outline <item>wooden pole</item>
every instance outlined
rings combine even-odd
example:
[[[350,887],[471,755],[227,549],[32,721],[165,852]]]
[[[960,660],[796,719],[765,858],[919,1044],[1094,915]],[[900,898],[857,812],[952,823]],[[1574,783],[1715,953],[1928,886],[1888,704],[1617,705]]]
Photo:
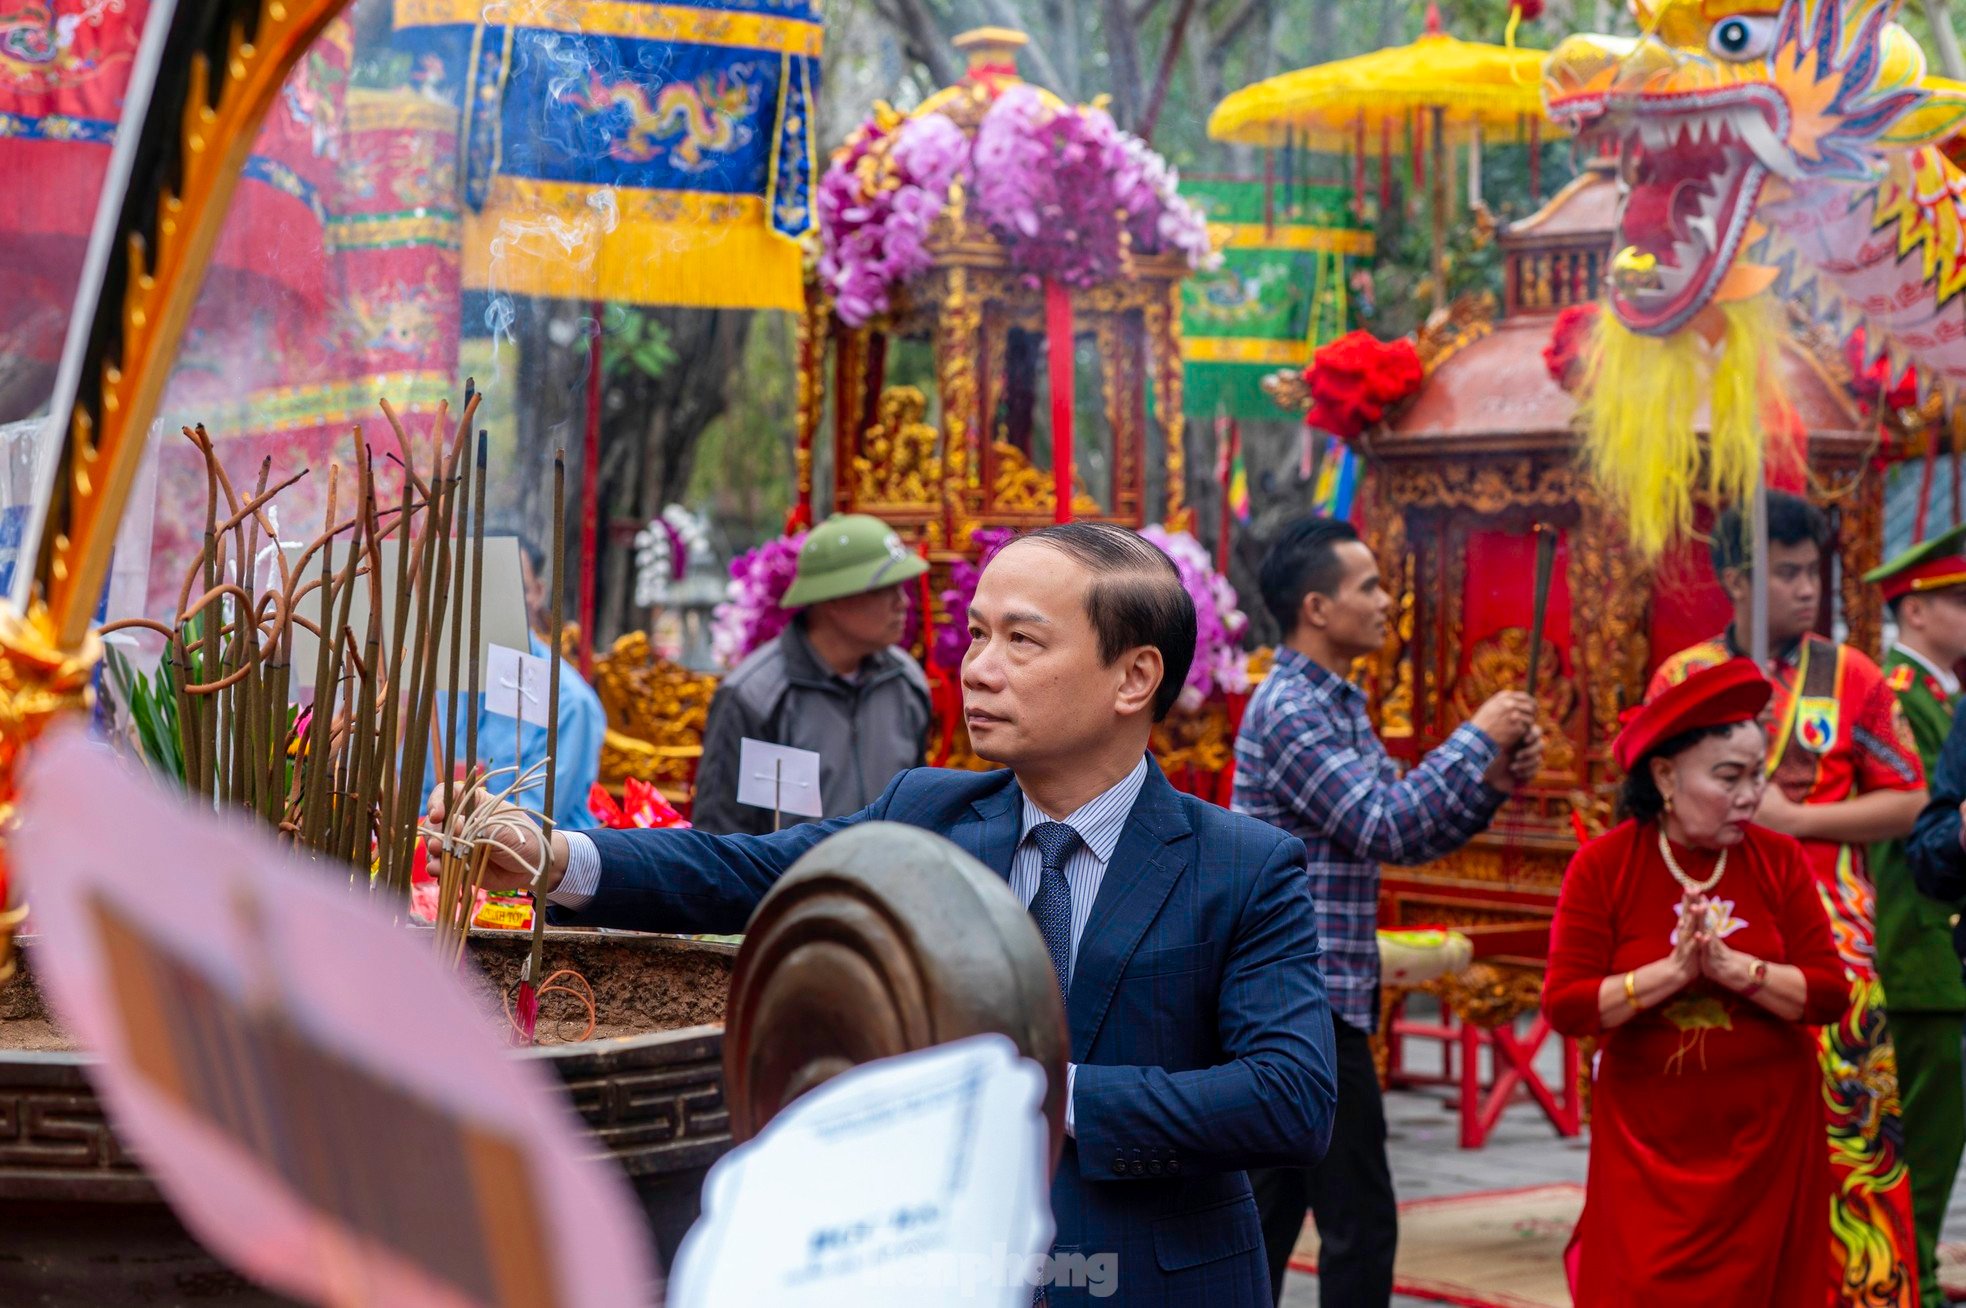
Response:
[[[1431,170],[1432,198],[1431,248],[1433,293],[1432,306],[1435,311],[1445,309],[1447,302],[1447,287],[1445,247],[1449,183],[1444,130],[1444,107],[1435,106],[1428,109],[1431,126],[1432,165]]]

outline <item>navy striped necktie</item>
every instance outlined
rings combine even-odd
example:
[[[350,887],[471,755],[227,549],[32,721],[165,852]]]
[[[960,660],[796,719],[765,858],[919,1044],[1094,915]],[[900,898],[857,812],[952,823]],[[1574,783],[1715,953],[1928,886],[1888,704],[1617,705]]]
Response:
[[[1043,938],[1060,986],[1061,997],[1069,994],[1071,975],[1071,937],[1072,915],[1071,892],[1064,870],[1065,863],[1082,839],[1076,829],[1064,823],[1051,821],[1035,825],[1028,834],[1041,855],[1041,871],[1038,886],[1029,908]]]

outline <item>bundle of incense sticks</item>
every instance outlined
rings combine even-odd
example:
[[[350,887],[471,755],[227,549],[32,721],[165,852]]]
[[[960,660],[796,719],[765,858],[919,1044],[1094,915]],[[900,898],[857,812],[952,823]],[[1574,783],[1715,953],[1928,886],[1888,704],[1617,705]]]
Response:
[[[475,457],[464,464],[479,396],[468,382],[463,415],[454,425],[444,404],[423,439],[413,436],[386,400],[380,405],[401,449],[402,492],[393,506],[380,503],[375,455],[355,428],[352,492],[340,464],[330,465],[325,530],[292,560],[281,547],[268,508],[303,472],[270,487],[271,461],[263,463],[252,495],[237,494],[203,426],[183,429],[207,465],[208,501],[203,549],[184,579],[173,624],[129,619],[103,629],[147,628],[161,635],[186,789],[212,803],[252,811],[301,849],[400,899],[407,896],[424,813],[425,778],[479,777],[477,737],[487,462],[486,432],[476,432]],[[438,883],[437,946],[454,958],[462,948],[497,827],[466,801],[433,834],[430,870]],[[318,637],[313,702],[304,714],[289,702],[292,638],[297,625]],[[277,583],[259,588],[262,532],[278,571]],[[353,630],[349,616],[357,587],[369,593],[364,631]],[[380,545],[397,539],[393,575],[386,577]],[[507,770],[503,793],[511,794],[535,781]],[[448,623],[448,678],[439,674]],[[548,727],[548,756],[557,744],[556,722]]]

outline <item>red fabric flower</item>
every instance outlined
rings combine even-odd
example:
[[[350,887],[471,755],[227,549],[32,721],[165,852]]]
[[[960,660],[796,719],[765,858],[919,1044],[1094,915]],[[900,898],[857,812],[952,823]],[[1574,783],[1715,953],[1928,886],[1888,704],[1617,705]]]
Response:
[[[1304,376],[1313,401],[1307,420],[1311,426],[1349,441],[1383,419],[1387,412],[1414,394],[1423,380],[1423,370],[1413,342],[1405,337],[1384,343],[1363,330],[1352,331],[1317,350]]]
[[[1578,370],[1585,344],[1596,321],[1600,306],[1594,302],[1566,306],[1559,314],[1552,329],[1550,339],[1542,351],[1547,370],[1553,381],[1566,392],[1572,390],[1579,379]]]
[[[1890,363],[1888,354],[1880,355],[1867,369],[1864,364],[1866,343],[1864,329],[1858,326],[1846,342],[1846,358],[1852,373],[1850,388],[1853,395],[1866,409],[1874,410],[1880,399],[1891,409],[1913,408],[1919,403],[1915,370],[1907,366],[1902,377],[1892,386],[1890,378]]]
[[[1532,22],[1539,18],[1545,10],[1543,0],[1513,0],[1511,7],[1520,12],[1521,21]]]

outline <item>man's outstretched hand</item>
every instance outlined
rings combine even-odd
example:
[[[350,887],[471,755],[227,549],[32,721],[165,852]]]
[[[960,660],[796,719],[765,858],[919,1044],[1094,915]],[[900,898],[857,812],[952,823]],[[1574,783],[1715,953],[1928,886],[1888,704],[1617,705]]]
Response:
[[[538,866],[544,836],[538,824],[524,810],[512,804],[499,802],[481,787],[467,787],[461,782],[438,786],[428,799],[429,826],[443,826],[449,813],[451,795],[456,794],[465,807],[467,828],[480,828],[495,850],[486,866],[484,886],[488,891],[533,891],[533,873]],[[567,869],[568,849],[564,835],[556,831],[549,842],[541,894],[548,893],[558,886]],[[434,841],[426,841],[433,859],[440,855]]]

